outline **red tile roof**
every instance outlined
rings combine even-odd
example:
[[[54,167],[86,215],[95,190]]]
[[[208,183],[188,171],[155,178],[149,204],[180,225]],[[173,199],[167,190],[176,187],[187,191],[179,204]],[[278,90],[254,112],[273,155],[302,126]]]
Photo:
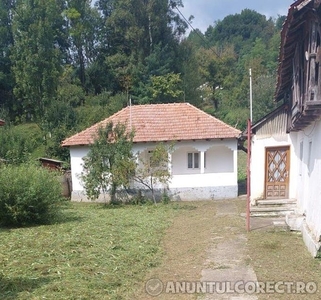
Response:
[[[88,128],[81,132],[66,139],[62,142],[62,146],[67,146],[86,145],[91,144],[93,140],[98,128],[103,127],[110,122],[116,123],[126,123],[128,128],[132,127],[135,131],[134,142],[156,142],[167,141],[190,140],[216,139],[225,138],[238,138],[240,131],[228,125],[214,117],[187,103],[176,103],[172,104],[135,105],[127,107],[106,119]]]

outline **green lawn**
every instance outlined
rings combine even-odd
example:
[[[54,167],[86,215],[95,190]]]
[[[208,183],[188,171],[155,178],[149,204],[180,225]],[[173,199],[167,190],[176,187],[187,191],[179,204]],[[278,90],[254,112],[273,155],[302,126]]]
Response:
[[[178,204],[152,206],[132,206],[108,208],[101,205],[74,203],[65,211],[66,219],[62,223],[45,226],[16,229],[0,229],[0,299],[129,299],[135,288],[135,284],[142,281],[146,271],[160,263],[162,254],[160,243],[165,230],[171,223],[174,216],[177,212]]]

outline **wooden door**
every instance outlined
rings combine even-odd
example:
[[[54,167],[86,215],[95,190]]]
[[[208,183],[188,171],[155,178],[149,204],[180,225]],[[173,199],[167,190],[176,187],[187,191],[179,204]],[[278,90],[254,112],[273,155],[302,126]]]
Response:
[[[290,151],[289,147],[277,147],[273,148],[266,148],[266,168],[265,185],[265,199],[285,199],[289,197],[289,178],[290,156]]]

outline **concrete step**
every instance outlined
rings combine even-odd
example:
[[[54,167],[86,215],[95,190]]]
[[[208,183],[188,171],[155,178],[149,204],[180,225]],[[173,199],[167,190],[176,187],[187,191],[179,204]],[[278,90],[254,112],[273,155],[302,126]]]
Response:
[[[283,218],[288,215],[294,212],[292,211],[270,211],[268,212],[251,212],[250,215],[252,217],[261,217],[278,218]]]
[[[296,208],[296,199],[272,199],[270,200],[258,200],[256,201],[256,205],[250,207],[250,212],[252,217],[282,217],[286,216],[290,214],[293,214]]]
[[[294,211],[294,209],[295,207],[287,205],[283,205],[285,206],[266,206],[262,207],[254,206],[250,208],[250,211],[253,212],[273,212],[290,211]]]
[[[272,200],[257,200],[256,203],[257,206],[274,205],[282,205],[291,204],[296,205],[296,199],[274,199]]]

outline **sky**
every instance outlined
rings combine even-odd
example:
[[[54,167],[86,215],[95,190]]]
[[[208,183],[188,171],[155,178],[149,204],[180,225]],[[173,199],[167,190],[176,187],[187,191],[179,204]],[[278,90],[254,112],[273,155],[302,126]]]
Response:
[[[183,2],[184,8],[179,8],[183,15],[188,19],[193,14],[192,27],[200,29],[204,33],[209,26],[214,24],[215,21],[222,20],[228,15],[232,14],[241,13],[242,10],[247,8],[255,11],[268,17],[276,17],[279,15],[287,15],[289,6],[295,1],[292,0],[182,0]]]

